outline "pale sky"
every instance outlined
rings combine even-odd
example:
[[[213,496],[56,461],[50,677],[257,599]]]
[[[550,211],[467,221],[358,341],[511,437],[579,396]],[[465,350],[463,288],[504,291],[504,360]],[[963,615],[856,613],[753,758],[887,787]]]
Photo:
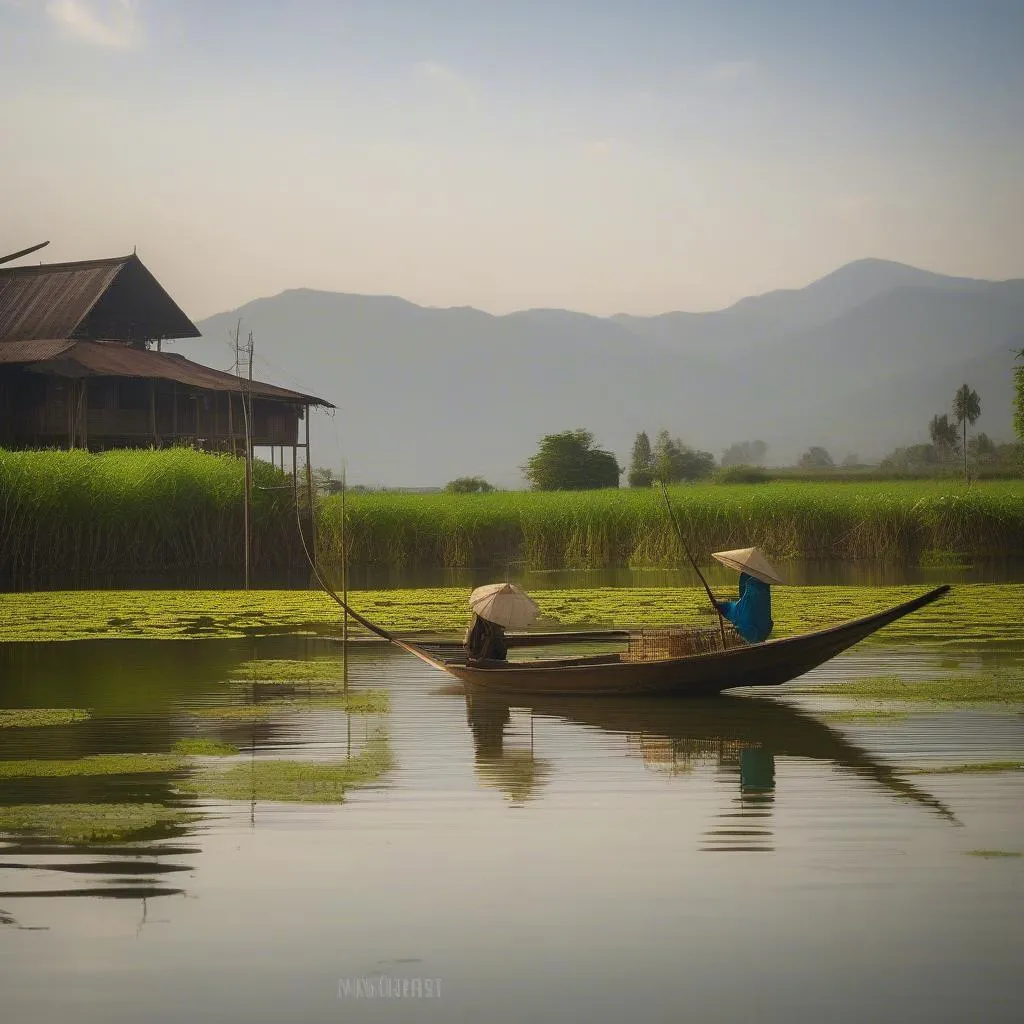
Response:
[[[194,320],[291,287],[399,295],[424,305],[472,305],[494,312],[550,305],[604,314],[711,309],[773,288],[801,286],[853,259],[875,255],[950,274],[993,278],[1024,277],[1024,7],[1022,0],[745,0],[543,0],[307,0],[0,0],[0,251],[9,252],[49,237],[46,262],[137,252]]]

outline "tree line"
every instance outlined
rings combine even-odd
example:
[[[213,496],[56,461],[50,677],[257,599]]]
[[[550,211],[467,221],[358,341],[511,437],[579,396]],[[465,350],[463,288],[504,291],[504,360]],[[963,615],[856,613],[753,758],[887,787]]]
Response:
[[[585,490],[617,487],[624,471],[629,487],[647,487],[657,482],[674,483],[707,479],[719,468],[713,454],[691,447],[662,428],[652,444],[646,430],[636,434],[627,470],[620,467],[614,454],[598,446],[592,431],[580,428],[543,436],[536,452],[520,470],[534,490]],[[1011,466],[1018,460],[1024,463],[1024,365],[1015,369],[1014,427],[1022,444],[997,444],[982,431],[970,438],[967,431],[981,415],[981,402],[977,392],[965,383],[955,392],[951,413],[934,414],[929,425],[930,443],[897,448],[880,462],[884,472],[924,471],[962,456],[965,478],[969,475],[970,459],[977,466]],[[766,478],[758,469],[764,465],[768,446],[763,440],[735,442],[724,451],[721,460],[722,476],[736,482]],[[832,456],[823,446],[811,446],[798,458],[798,468],[813,471],[837,468]],[[482,493],[494,488],[481,477],[462,477],[445,486],[450,493]],[[857,454],[848,454],[840,464],[842,468],[862,468]],[[1024,348],[1017,357],[1024,359]]]
[[[623,471],[614,454],[597,446],[594,436],[590,431],[580,428],[546,436],[540,440],[537,451],[521,469],[531,488],[539,490],[578,490],[617,487]],[[709,478],[717,468],[714,456],[709,452],[697,450],[663,429],[657,434],[653,446],[646,430],[636,435],[627,472],[628,485],[632,487],[647,487],[656,482],[672,483]],[[733,445],[723,456],[723,465],[739,465],[741,459],[763,461],[768,446],[760,440]]]
[[[962,458],[965,481],[969,478],[971,462],[976,467],[1001,467],[1012,470],[1020,455],[1020,446],[1012,443],[997,443],[983,431],[970,438],[967,427],[973,426],[981,415],[981,401],[977,392],[965,383],[955,391],[951,413],[936,413],[927,425],[930,442],[897,448],[882,460],[881,469],[892,471],[924,471],[945,465],[952,465],[957,458]]]

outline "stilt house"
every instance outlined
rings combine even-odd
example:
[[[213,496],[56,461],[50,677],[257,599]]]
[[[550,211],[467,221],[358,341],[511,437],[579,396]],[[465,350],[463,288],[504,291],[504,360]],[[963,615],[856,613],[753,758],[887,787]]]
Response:
[[[0,448],[77,447],[91,450],[188,445],[210,451],[244,452],[246,441],[245,401],[251,411],[250,440],[252,447],[281,448],[282,469],[285,447],[309,449],[309,410],[313,406],[333,407],[326,400],[202,365],[162,349],[167,340],[200,337],[199,331],[134,253],[125,257],[79,262],[0,268]]]

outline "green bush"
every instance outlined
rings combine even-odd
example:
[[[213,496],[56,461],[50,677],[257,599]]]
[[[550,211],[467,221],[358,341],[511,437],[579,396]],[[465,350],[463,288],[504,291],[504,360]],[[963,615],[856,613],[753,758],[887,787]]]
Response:
[[[731,465],[721,469],[715,476],[715,482],[722,484],[740,484],[765,483],[772,479],[771,475],[762,467],[747,465]]]

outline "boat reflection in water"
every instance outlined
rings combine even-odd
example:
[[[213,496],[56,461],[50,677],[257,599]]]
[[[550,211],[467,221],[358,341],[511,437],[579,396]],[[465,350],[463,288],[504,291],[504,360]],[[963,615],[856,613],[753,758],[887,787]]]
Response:
[[[510,699],[470,688],[465,695],[468,722],[473,733],[477,771],[483,783],[502,787],[515,803],[537,796],[537,785],[553,773],[552,763],[534,756],[533,719],[551,718],[624,737],[628,751],[641,758],[646,767],[672,775],[688,775],[699,765],[713,765],[723,778],[735,778],[735,799],[722,818],[770,819],[776,792],[776,757],[802,758],[831,764],[879,786],[900,799],[909,800],[955,823],[955,815],[944,803],[899,775],[895,769],[816,718],[775,700],[749,697],[724,697],[706,700],[650,698],[548,698],[523,696]],[[771,831],[763,824],[740,822],[708,831],[706,849],[770,849]],[[510,749],[505,737],[513,709],[529,712],[531,721],[529,748],[520,744]]]
[[[532,719],[530,745],[506,744],[505,730],[511,719],[511,707],[508,703],[489,694],[473,695],[466,693],[467,720],[474,737],[476,771],[482,783],[503,790],[514,804],[520,804],[531,797],[536,789],[551,773],[550,762],[535,757],[533,748]]]

